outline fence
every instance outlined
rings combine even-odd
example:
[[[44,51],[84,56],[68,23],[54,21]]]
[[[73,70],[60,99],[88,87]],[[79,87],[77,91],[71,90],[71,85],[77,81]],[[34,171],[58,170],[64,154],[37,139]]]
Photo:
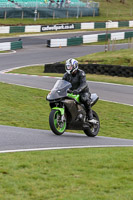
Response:
[[[60,8],[62,9],[56,8],[0,8],[0,18],[5,18],[3,19],[12,18],[22,18],[20,19],[28,18],[32,18],[35,20],[41,18],[65,18],[74,17],[76,18],[88,16],[99,16],[99,8],[95,7],[97,8],[78,7],[72,7],[68,8]]]

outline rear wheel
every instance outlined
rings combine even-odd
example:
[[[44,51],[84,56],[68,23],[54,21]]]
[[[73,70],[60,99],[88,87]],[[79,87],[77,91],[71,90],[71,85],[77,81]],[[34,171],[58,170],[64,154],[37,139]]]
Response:
[[[65,115],[62,116],[60,111],[58,110],[53,110],[55,109],[51,110],[51,112],[49,116],[49,122],[51,130],[55,133],[54,134],[58,135],[62,135],[66,129],[66,119]]]
[[[90,127],[85,128],[84,131],[85,134],[90,137],[94,137],[98,134],[100,127],[100,123],[99,118],[96,112],[92,110],[93,114],[93,118],[95,121],[95,123],[89,123],[89,122],[88,120],[89,126]]]

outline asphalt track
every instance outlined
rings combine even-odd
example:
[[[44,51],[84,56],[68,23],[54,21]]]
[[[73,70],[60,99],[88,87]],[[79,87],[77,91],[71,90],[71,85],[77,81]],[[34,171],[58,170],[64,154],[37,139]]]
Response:
[[[55,31],[54,33],[50,33],[46,32],[46,33],[39,35],[41,34],[35,34],[34,37],[32,33],[32,35],[27,34],[29,35],[19,35],[17,38],[16,36],[14,37],[2,38],[4,37],[0,38],[0,43],[3,42],[11,42],[19,40],[21,38],[23,42],[24,46],[27,45],[40,45],[42,44],[42,40],[43,40],[43,44],[47,44],[47,40],[48,40],[52,38],[53,39],[57,38],[80,37],[84,35],[96,34],[105,33],[108,31],[108,33],[121,32],[126,32],[133,31],[133,29],[123,29],[121,30],[113,30],[97,31],[84,31],[84,30],[77,32],[78,31],[74,32],[65,33],[61,32],[61,33]]]
[[[35,76],[19,75],[8,74],[2,73],[6,70],[16,67],[35,64],[41,64],[60,61],[64,60],[70,57],[76,57],[84,55],[102,51],[104,50],[104,46],[82,46],[78,47],[56,48],[52,49],[48,48],[43,44],[44,38],[38,35],[40,41],[41,39],[41,44],[34,44],[35,37],[30,38],[30,44],[26,44],[23,49],[11,54],[0,54],[0,81],[3,82],[20,85],[37,88],[50,90],[54,84],[57,79],[55,78],[51,78]],[[78,134],[72,133],[66,133],[59,137],[54,135],[51,131],[34,129],[19,128],[0,125],[0,152],[28,151],[29,150],[46,150],[50,149],[73,148],[93,147],[122,146],[133,146],[133,140],[128,140],[112,138],[100,137],[90,138],[85,135]],[[102,100],[111,101],[130,105],[133,110],[133,86],[126,86],[93,82],[88,82],[91,92],[97,93]],[[127,44],[122,45],[117,45],[117,49],[123,48],[127,48]],[[58,35],[55,37],[59,37]],[[31,42],[33,39],[33,43]]]
[[[133,140],[122,139],[105,137],[100,137],[98,136],[94,138],[90,138],[83,134],[70,133],[66,132],[61,136],[57,136],[52,133],[49,131],[44,130],[32,129],[3,126],[0,126],[0,153],[10,152],[25,151],[32,151],[60,149],[75,148],[86,148],[93,147],[91,148],[98,147],[117,147],[121,146],[125,147],[129,146],[133,146]]]

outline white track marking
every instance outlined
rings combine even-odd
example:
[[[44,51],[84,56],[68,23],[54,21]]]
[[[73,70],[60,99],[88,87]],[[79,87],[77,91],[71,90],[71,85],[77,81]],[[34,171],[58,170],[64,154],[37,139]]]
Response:
[[[4,150],[0,151],[0,153],[10,153],[23,152],[38,151],[54,150],[58,150],[69,149],[77,149],[82,148],[80,149],[87,148],[103,148],[112,147],[110,148],[115,147],[133,147],[133,145],[97,145],[95,146],[77,146],[63,147],[58,147],[44,148],[27,149],[23,149],[9,150]]]

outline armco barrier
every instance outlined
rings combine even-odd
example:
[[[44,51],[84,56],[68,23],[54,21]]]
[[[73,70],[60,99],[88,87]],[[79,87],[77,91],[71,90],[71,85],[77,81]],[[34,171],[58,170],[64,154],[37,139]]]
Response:
[[[65,24],[47,25],[36,25],[18,26],[1,26],[0,29],[0,33],[11,33],[24,32],[28,33],[29,32],[41,32],[54,31],[63,30],[80,29],[85,30],[93,29],[97,29],[104,28],[108,29],[112,28],[127,27],[133,27],[133,21],[124,21],[116,22],[118,21],[112,22],[113,21],[110,21],[106,22],[90,22],[78,23],[68,24],[70,23]]]
[[[47,46],[50,47],[61,47],[62,45],[61,46],[62,40],[68,41],[64,44],[67,44],[62,46],[68,46],[79,45],[87,43],[92,43],[101,41],[105,41],[109,39],[114,40],[120,40],[129,38],[133,37],[133,32],[115,32],[117,33],[113,33],[105,34],[107,33],[101,34],[84,35],[81,37],[76,37],[61,39],[55,39],[47,40]]]
[[[23,48],[22,43],[22,41],[17,41],[13,42],[8,42],[0,43],[0,51],[6,51],[11,50],[22,49]]]
[[[112,76],[127,77],[133,77],[133,67],[122,66],[114,65],[109,65],[93,64],[79,64],[79,68],[85,71],[85,73],[95,74],[108,75]],[[45,67],[44,72],[47,73],[65,73],[65,65],[60,63],[56,63],[52,64],[45,64]]]

